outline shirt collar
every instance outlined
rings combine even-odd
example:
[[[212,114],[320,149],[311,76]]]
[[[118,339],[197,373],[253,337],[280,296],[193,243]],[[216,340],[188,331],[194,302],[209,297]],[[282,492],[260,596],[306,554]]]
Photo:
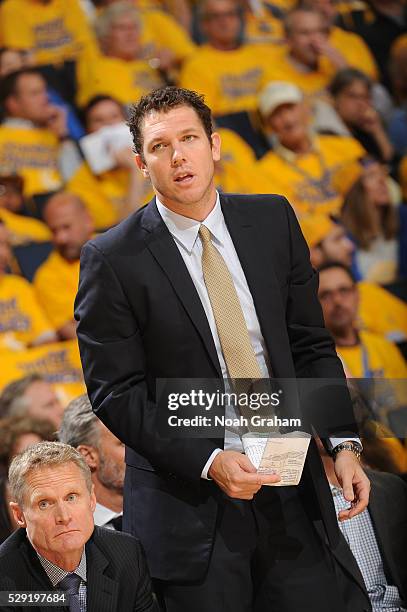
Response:
[[[113,519],[119,517],[123,513],[117,513],[106,507],[98,503],[96,503],[94,514],[94,521],[95,525],[99,526],[103,526],[110,522]]]
[[[282,145],[276,136],[277,135],[272,136],[273,149],[275,153],[286,161],[290,163],[296,163],[297,158],[301,156],[297,154],[291,150]],[[309,134],[311,139],[312,145],[310,153],[319,153],[319,145],[318,141],[315,136],[314,132],[310,129]]]
[[[70,573],[74,573],[78,575],[85,583],[87,579],[86,577],[87,573],[86,556],[85,548],[84,546],[80,562],[76,569],[71,572],[66,571],[48,560],[41,555],[37,551],[37,555],[42,566],[51,582],[54,587]]]
[[[2,123],[2,125],[6,125],[13,128],[34,128],[36,127],[34,123],[30,120],[16,117],[6,117]]]
[[[190,254],[195,244],[201,224],[205,225],[210,231],[216,243],[222,244],[224,239],[225,225],[224,219],[220,203],[219,193],[216,191],[216,201],[214,207],[205,220],[201,222],[181,215],[169,209],[156,197],[156,202],[159,213],[171,234]]]

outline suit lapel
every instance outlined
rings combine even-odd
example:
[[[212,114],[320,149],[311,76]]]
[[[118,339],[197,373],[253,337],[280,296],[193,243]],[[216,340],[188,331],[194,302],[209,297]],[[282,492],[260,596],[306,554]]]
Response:
[[[397,567],[394,563],[391,544],[387,526],[388,520],[385,512],[388,507],[388,499],[386,495],[386,491],[382,489],[380,482],[376,481],[373,474],[369,471],[368,475],[371,481],[371,492],[369,502],[369,511],[372,521],[379,549],[383,560],[386,573],[389,571],[391,575],[386,578],[395,584],[400,584]]]
[[[99,612],[110,612],[118,609],[118,604],[119,582],[111,578],[104,573],[109,564],[109,561],[104,554],[95,541],[94,535],[86,545],[87,569],[87,609],[91,611],[96,610]]]
[[[279,370],[287,373],[287,367],[291,360],[286,360],[287,364],[281,365],[284,358],[281,348],[287,345],[286,332],[281,325],[281,321],[285,319],[285,310],[281,297],[280,289],[269,254],[267,255],[265,245],[259,241],[257,230],[253,225],[249,216],[242,207],[237,207],[229,196],[221,194],[220,198],[223,214],[246,278],[255,306],[257,315],[264,340],[266,344],[274,376],[279,376]]]
[[[173,239],[158,211],[154,200],[152,200],[146,209],[143,221],[143,226],[148,232],[146,240],[147,246],[169,280],[190,319],[200,336],[219,376],[221,376],[220,366],[210,328],[201,301],[188,271]]]

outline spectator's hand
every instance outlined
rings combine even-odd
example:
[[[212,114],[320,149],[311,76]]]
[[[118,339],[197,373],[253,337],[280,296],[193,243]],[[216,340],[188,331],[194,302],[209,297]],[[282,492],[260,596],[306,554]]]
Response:
[[[327,57],[331,62],[338,70],[349,66],[345,58],[337,49],[333,47],[328,38],[324,36],[322,36],[314,42],[314,48],[319,55]]]
[[[368,107],[364,115],[362,125],[363,129],[372,134],[374,134],[383,129],[380,116],[378,112],[372,107]]]
[[[347,510],[343,510],[339,513],[338,517],[340,521],[352,518],[365,510],[369,502],[370,482],[354,453],[347,450],[341,450],[337,456],[334,465],[335,472],[338,480],[343,490],[343,495],[346,500],[351,503],[351,507]]]
[[[135,155],[131,147],[125,147],[120,149],[111,151],[111,154],[115,160],[118,167],[130,170],[137,170],[135,159]]]
[[[277,483],[281,478],[277,475],[266,475],[257,473],[256,469],[245,454],[233,451],[221,451],[214,459],[209,469],[208,474],[229,497],[234,498],[251,500],[263,485]]]
[[[66,110],[62,108],[54,105],[48,105],[49,113],[47,121],[47,126],[60,140],[66,137],[68,133],[67,122],[67,115]]]

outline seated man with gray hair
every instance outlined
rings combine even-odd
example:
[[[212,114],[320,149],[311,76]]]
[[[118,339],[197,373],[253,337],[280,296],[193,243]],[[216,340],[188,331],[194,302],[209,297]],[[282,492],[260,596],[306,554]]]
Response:
[[[115,436],[109,430],[94,413],[87,395],[84,394],[71,401],[64,413],[62,422],[58,435],[59,440],[76,448],[84,458],[91,471],[96,499],[96,507],[94,513],[94,521],[96,525],[121,530],[122,526],[123,498],[123,492],[125,468],[124,455],[124,444]]]
[[[69,607],[70,612],[156,612],[152,595],[150,578],[140,543],[132,536],[94,526],[93,516],[96,500],[89,467],[80,453],[70,446],[59,442],[39,442],[14,458],[9,468],[9,482],[12,502],[10,503],[15,520],[20,528],[0,546],[0,591],[64,591],[69,597],[69,603],[60,603],[60,609]],[[25,609],[23,602],[19,608],[4,603],[0,610],[12,612]],[[48,607],[39,604],[34,610],[46,612]]]

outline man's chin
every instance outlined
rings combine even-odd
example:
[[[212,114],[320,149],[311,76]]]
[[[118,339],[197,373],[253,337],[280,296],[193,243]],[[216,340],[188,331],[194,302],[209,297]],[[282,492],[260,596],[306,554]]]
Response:
[[[349,323],[350,322],[346,321],[345,322],[341,320],[342,321],[337,321],[331,324],[329,327],[334,335],[338,337],[343,337],[341,336],[345,335],[349,328]]]
[[[69,262],[74,262],[80,259],[80,252],[76,251],[78,250],[73,251],[65,250],[60,250],[58,251],[62,258]]]

